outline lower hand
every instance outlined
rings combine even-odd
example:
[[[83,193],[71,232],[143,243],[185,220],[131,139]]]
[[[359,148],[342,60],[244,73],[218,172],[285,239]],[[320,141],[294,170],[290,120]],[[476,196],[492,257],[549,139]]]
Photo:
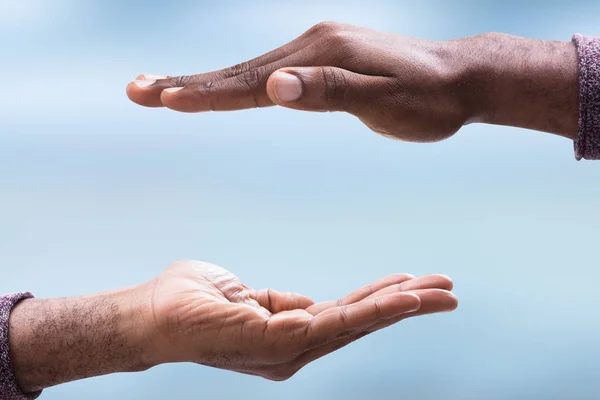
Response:
[[[452,283],[446,276],[434,275],[416,278],[403,274],[389,276],[351,293],[340,300],[314,304],[312,300],[299,294],[279,292],[271,289],[255,290],[245,285],[233,274],[218,266],[200,262],[187,261],[174,264],[161,275],[146,286],[144,298],[149,306],[146,311],[147,330],[151,333],[156,362],[195,362],[214,367],[260,376],[274,380],[287,379],[305,365],[368,334],[413,316],[454,310],[458,301],[451,292]]]
[[[287,379],[305,365],[366,335],[410,317],[456,309],[457,300],[451,292],[452,283],[446,276],[434,275],[417,278],[403,274],[392,275],[357,290],[339,300],[317,303],[302,295],[271,290],[255,290],[243,284],[233,274],[218,266],[200,262],[186,261],[174,264],[158,277],[140,286],[92,295],[68,298],[22,300],[11,312],[9,322],[9,340],[11,359],[17,381],[24,392],[32,392],[65,382],[116,372],[141,371],[162,363],[179,362],[193,362],[276,380]]]

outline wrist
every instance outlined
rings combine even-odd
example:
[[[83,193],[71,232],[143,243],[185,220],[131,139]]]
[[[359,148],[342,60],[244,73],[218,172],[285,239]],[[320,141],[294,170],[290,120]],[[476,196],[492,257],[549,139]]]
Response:
[[[518,127],[553,133],[573,139],[577,133],[579,85],[578,81],[578,62],[576,48],[571,42],[563,42],[529,39],[498,33],[488,33],[480,35],[456,40],[448,42],[456,54],[456,86],[467,115],[465,124],[477,122]]]
[[[136,329],[130,329],[130,342],[136,343],[136,347],[140,349],[138,360],[139,367],[143,370],[165,363],[173,362],[172,357],[170,344],[168,340],[168,336],[161,328],[159,322],[160,317],[155,308],[154,294],[158,280],[154,279],[134,288],[129,295],[131,310],[127,312],[135,316],[132,320],[137,325]]]
[[[491,107],[489,103],[490,94],[494,92],[488,83],[492,79],[485,61],[485,55],[481,54],[481,45],[477,36],[459,39],[437,42],[436,54],[442,77],[441,80],[447,105],[456,109],[455,114],[460,115],[461,126],[477,122],[484,122],[485,116]]]
[[[11,360],[18,384],[24,392],[34,392],[58,384],[84,378],[118,372],[128,372],[144,370],[154,365],[145,327],[140,318],[141,300],[138,288],[131,288],[87,296],[53,299],[30,299],[20,302],[12,311],[9,321],[9,343]]]
[[[124,346],[128,347],[129,360],[123,360],[119,367],[121,372],[136,372],[146,370],[162,363],[157,356],[153,342],[155,335],[153,325],[147,318],[146,310],[150,299],[146,284],[134,287],[99,294],[109,303],[115,304],[113,309],[117,316],[113,317],[116,322],[113,334],[115,338],[122,338]]]
[[[493,76],[494,72],[490,70],[485,53],[482,48],[485,35],[446,41],[443,44],[448,54],[448,69],[452,72],[450,77],[452,92],[460,105],[463,112],[463,125],[485,121],[487,115],[492,106],[489,101],[493,91],[490,83],[494,80]]]

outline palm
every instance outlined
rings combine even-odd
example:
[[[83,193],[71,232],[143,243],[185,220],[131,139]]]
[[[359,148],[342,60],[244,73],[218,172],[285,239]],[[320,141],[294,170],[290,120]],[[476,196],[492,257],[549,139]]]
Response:
[[[309,298],[295,293],[283,293],[269,289],[257,291],[243,284],[235,275],[216,265],[197,262],[181,262],[170,267],[156,282],[153,299],[153,316],[164,338],[163,343],[174,356],[173,361],[188,361],[275,379],[285,379],[309,362],[351,342],[366,334],[411,315],[449,310],[456,306],[456,299],[446,289],[451,289],[451,283],[446,277],[436,276],[414,279],[407,275],[395,275],[358,290],[341,300],[316,304]],[[416,290],[418,295],[406,293],[407,290]],[[402,291],[399,285],[404,285],[406,289]]]

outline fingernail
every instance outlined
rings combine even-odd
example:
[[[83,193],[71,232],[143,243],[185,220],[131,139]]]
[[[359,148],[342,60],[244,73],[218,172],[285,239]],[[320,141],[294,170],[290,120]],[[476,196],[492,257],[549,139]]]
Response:
[[[417,304],[408,311],[406,312],[413,312],[418,311],[421,307],[421,301],[420,297],[415,294],[412,294],[417,300],[418,301]]]
[[[176,92],[183,89],[183,87],[176,87],[172,88],[168,88],[164,90],[165,92],[172,93]]]
[[[144,79],[147,80],[155,80],[166,79],[167,77],[163,75],[147,74],[143,74]]]
[[[137,86],[141,88],[144,88],[154,84],[157,81],[153,80],[135,80],[134,83]]]
[[[298,100],[302,96],[303,88],[302,83],[299,78],[294,75],[288,73],[282,72],[277,72],[275,77],[274,84],[274,89],[275,95],[280,102],[290,102]]]

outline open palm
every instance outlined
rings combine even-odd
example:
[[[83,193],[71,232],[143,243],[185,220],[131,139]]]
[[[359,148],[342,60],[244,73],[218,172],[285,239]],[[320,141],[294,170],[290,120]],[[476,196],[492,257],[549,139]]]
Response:
[[[172,362],[188,361],[277,380],[287,379],[308,363],[338,349],[367,334],[412,316],[456,309],[457,301],[451,292],[452,283],[446,276],[434,275],[417,278],[404,274],[392,275],[357,290],[340,300],[315,304],[311,299],[295,293],[279,292],[271,289],[255,290],[245,285],[232,273],[216,265],[192,261],[175,263],[153,281],[153,295],[149,311],[160,334],[154,346]]]

